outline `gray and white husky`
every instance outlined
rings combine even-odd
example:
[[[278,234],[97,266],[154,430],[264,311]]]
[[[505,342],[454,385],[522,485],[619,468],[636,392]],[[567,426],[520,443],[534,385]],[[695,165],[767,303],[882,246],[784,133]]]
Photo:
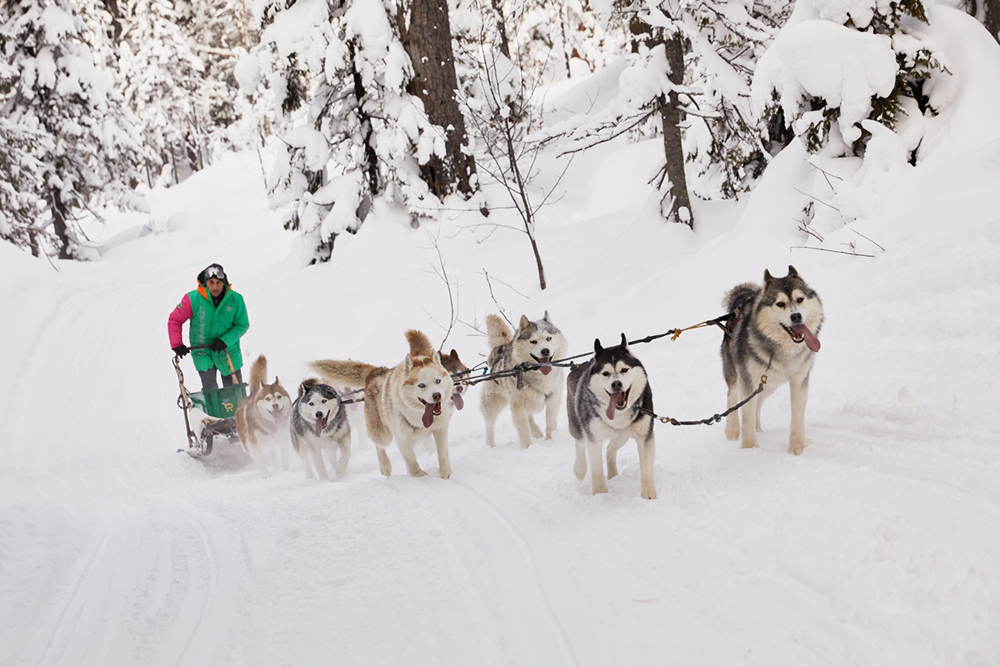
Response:
[[[656,499],[653,469],[655,450],[652,413],[653,409],[652,393],[644,368],[639,360],[629,350],[626,337],[622,333],[621,344],[605,349],[597,339],[594,345],[595,357],[571,370],[567,380],[567,409],[570,433],[576,441],[576,455],[574,474],[583,481],[590,461],[592,493],[606,493],[607,489],[602,458],[602,444],[607,441],[607,479],[618,475],[617,452],[631,437],[637,442],[640,464],[641,494],[644,499]]]
[[[319,478],[329,480],[323,458],[323,450],[327,450],[330,462],[338,478],[344,476],[350,457],[351,431],[344,405],[335,389],[313,378],[303,380],[299,387],[298,397],[292,406],[290,425],[292,446],[301,458],[307,479]]]
[[[481,394],[481,408],[485,421],[487,446],[495,447],[495,423],[500,412],[509,405],[522,450],[530,445],[532,437],[542,437],[542,432],[532,416],[544,409],[546,414],[545,438],[549,439],[556,428],[563,389],[563,369],[547,364],[565,355],[568,343],[560,330],[552,323],[546,310],[543,320],[532,322],[522,315],[516,334],[512,331],[501,317],[491,314],[486,317],[488,341],[491,350],[488,357],[490,372],[507,371],[525,362],[542,365],[540,369],[524,372],[522,386],[519,390],[517,377],[506,377],[483,383]]]
[[[763,375],[768,375],[764,390],[740,409],[740,417],[734,412],[727,416],[725,434],[728,439],[735,440],[742,434],[742,448],[757,447],[756,433],[761,431],[760,413],[762,403],[782,383],[789,382],[791,403],[791,421],[789,453],[800,455],[807,444],[804,431],[804,415],[808,392],[808,383],[816,352],[821,348],[817,336],[823,322],[822,302],[816,292],[807,285],[793,266],[789,266],[787,277],[774,278],[765,270],[763,286],[747,283],[736,286],[727,293],[722,305],[733,315],[728,322],[728,333],[724,335],[721,351],[724,376],[728,387],[727,406],[732,407],[756,390]]]

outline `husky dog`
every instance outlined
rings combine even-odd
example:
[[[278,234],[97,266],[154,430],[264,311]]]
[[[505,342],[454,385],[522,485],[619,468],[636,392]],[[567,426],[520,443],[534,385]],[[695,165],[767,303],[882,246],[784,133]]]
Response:
[[[329,450],[329,458],[338,478],[344,477],[350,457],[351,431],[345,407],[334,388],[309,377],[299,385],[298,397],[292,407],[290,430],[292,445],[301,458],[307,479],[319,478],[329,480],[322,454],[323,449]],[[339,448],[339,460],[336,452]]]
[[[652,392],[643,366],[628,348],[626,336],[622,334],[621,343],[615,347],[603,348],[597,339],[594,344],[595,358],[574,368],[567,377],[567,409],[570,433],[576,442],[575,476],[583,481],[590,459],[592,494],[607,492],[602,456],[602,444],[607,440],[607,478],[617,476],[617,452],[631,436],[637,443],[640,463],[641,494],[644,499],[656,499],[653,470],[655,451]]]
[[[495,423],[500,412],[509,404],[522,449],[530,445],[532,437],[542,437],[542,432],[532,416],[544,408],[546,413],[545,439],[549,439],[556,428],[563,387],[563,370],[548,364],[565,354],[567,342],[560,330],[552,324],[547,311],[541,321],[531,322],[522,314],[517,332],[513,333],[501,317],[491,314],[486,317],[488,343],[491,349],[488,359],[491,372],[507,371],[525,362],[543,365],[540,369],[524,373],[522,387],[518,389],[518,377],[507,377],[484,383],[481,395],[481,410],[484,416],[486,431],[486,444],[491,447],[495,446]]]
[[[791,420],[789,453],[800,455],[807,444],[804,431],[804,413],[807,400],[809,375],[820,343],[817,337],[823,322],[822,304],[817,294],[803,280],[793,266],[788,266],[788,276],[776,279],[765,270],[763,286],[750,283],[740,284],[728,292],[722,304],[732,314],[721,347],[724,375],[728,388],[727,404],[730,408],[755,391],[762,376],[766,374],[768,379],[763,392],[746,403],[741,409],[740,417],[734,412],[727,416],[725,434],[729,440],[739,439],[742,430],[742,448],[757,447],[756,432],[761,431],[760,413],[762,403],[781,384],[787,381],[790,387]]]
[[[414,446],[432,435],[437,449],[440,477],[447,480],[452,473],[448,450],[448,427],[452,409],[445,399],[453,394],[453,383],[449,373],[442,364],[440,354],[434,350],[424,334],[416,330],[410,330],[405,333],[412,350],[420,350],[430,354],[407,354],[404,360],[394,368],[378,367],[355,361],[324,360],[312,362],[311,366],[327,381],[337,385],[363,386],[366,424],[369,436],[376,445],[380,471],[385,476],[391,475],[391,463],[385,449],[395,439],[411,477],[418,477],[426,475],[417,462]]]
[[[462,362],[456,350],[452,349],[449,355],[438,352],[441,363],[451,376],[469,371],[468,367]],[[410,347],[410,355],[414,357],[419,356],[431,356],[434,351],[426,337],[409,337]],[[463,395],[467,386],[453,381],[453,386],[451,399],[451,405],[457,410],[462,410],[464,406],[464,400]]]
[[[244,450],[251,456],[262,478],[267,478],[270,474],[261,448],[266,445],[277,450],[281,470],[288,470],[288,456],[285,444],[291,404],[291,398],[276,376],[274,384],[266,384],[267,368],[267,361],[264,355],[259,355],[251,367],[250,373],[249,396],[238,404],[235,415],[235,422],[238,435]]]

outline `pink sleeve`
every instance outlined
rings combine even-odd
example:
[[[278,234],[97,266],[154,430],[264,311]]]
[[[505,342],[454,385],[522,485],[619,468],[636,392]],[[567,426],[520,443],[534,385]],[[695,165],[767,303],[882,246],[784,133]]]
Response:
[[[168,320],[168,332],[171,348],[183,344],[182,329],[183,323],[190,319],[193,312],[189,297],[186,293],[179,304],[171,313]]]

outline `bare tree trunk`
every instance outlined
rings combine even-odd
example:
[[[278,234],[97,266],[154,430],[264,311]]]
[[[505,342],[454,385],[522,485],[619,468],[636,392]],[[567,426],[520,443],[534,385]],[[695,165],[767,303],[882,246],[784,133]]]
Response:
[[[1000,42],[1000,0],[983,0],[984,6],[984,14],[983,23],[994,39]]]
[[[662,124],[665,157],[664,178],[670,183],[661,203],[661,212],[667,221],[682,222],[693,228],[693,218],[684,167],[685,162],[680,125],[683,119],[678,94],[672,91],[666,96],[661,95],[657,101]],[[664,31],[635,18],[631,22],[629,28],[636,42],[643,41],[650,49],[663,44],[670,71],[667,78],[675,85],[682,85],[684,77],[684,44],[681,35],[664,35]]]
[[[58,190],[54,189],[50,191],[52,206],[53,231],[59,246],[59,252],[58,257],[61,259],[73,259],[73,254],[71,245],[72,241],[70,237],[68,228],[69,212],[62,200]]]
[[[676,92],[671,91],[666,100],[661,96],[659,101],[663,132],[666,164],[666,175],[670,183],[670,189],[665,195],[662,206],[663,215],[669,220],[688,224],[693,230],[693,219],[685,172],[685,161],[680,124],[682,120],[682,113],[679,108],[679,98]],[[684,73],[684,50],[680,35],[673,35],[664,41],[668,63],[671,69],[668,78],[675,85],[682,85]]]
[[[440,197],[459,191],[467,196],[474,193],[470,178],[476,171],[474,159],[462,150],[467,144],[465,122],[456,98],[458,85],[453,52],[447,0],[412,0],[409,27],[402,31],[404,44],[411,58],[415,75],[409,87],[410,92],[422,100],[429,120],[445,130],[446,157],[434,156],[420,169],[432,192]]]
[[[375,196],[381,192],[381,187],[378,170],[377,156],[373,144],[373,130],[371,120],[364,108],[366,94],[361,76],[356,65],[356,49],[353,41],[348,41],[348,47],[350,62],[350,68],[358,114],[364,135],[363,139],[365,156],[365,175],[368,181],[368,190],[371,196]]]
[[[492,0],[492,6],[496,14],[497,28],[500,41],[500,51],[506,58],[511,59],[509,40],[507,34],[504,15],[502,5],[502,0]]]

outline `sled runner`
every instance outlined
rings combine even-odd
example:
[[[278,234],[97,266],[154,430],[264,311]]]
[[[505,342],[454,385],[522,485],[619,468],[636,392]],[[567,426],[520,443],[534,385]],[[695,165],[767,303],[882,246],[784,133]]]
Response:
[[[177,405],[183,410],[187,435],[187,449],[179,449],[178,452],[185,452],[196,459],[210,454],[216,437],[223,436],[229,441],[237,441],[238,437],[235,421],[236,408],[240,401],[247,397],[248,383],[238,383],[217,389],[209,389],[198,392],[189,393],[184,386],[183,374],[180,368],[180,356],[174,355],[173,364],[178,377],[180,392]],[[226,356],[231,374],[235,374],[228,351]],[[192,346],[193,350],[207,346]]]

